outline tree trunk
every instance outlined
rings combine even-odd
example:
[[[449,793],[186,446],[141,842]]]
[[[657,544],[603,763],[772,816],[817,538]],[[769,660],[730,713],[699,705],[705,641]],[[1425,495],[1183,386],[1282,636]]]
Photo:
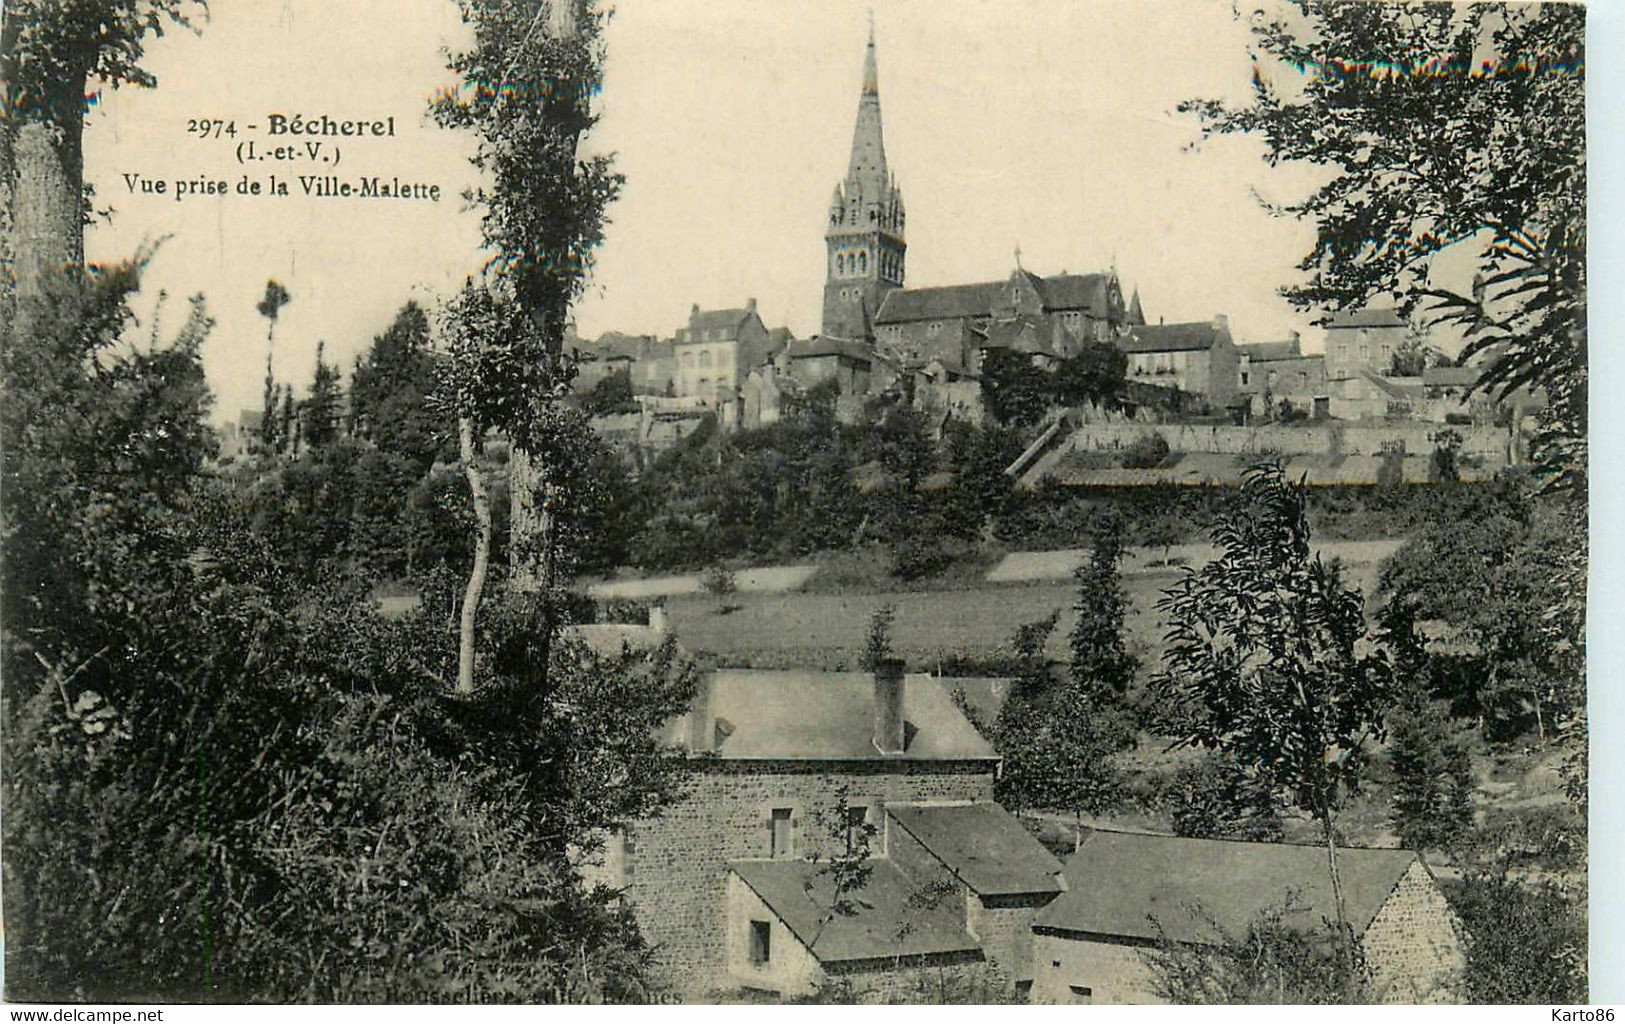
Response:
[[[13,282],[0,282],[0,294],[8,295],[0,309],[0,331],[14,325],[19,334],[32,332],[30,302],[43,294],[46,282],[65,267],[83,264],[83,161],[82,154],[84,77],[55,85],[34,111],[34,116],[21,120],[8,139],[0,132],[0,167],[4,191],[0,207],[5,211],[1,258],[8,264]]]
[[[556,570],[554,523],[539,465],[545,457],[514,444],[510,454],[510,528],[509,559],[513,585],[516,589],[548,594],[555,582]]]
[[[476,460],[473,419],[465,415],[459,418],[459,450],[471,492],[476,522],[474,561],[461,609],[459,643],[459,665],[456,693],[471,694],[474,688],[475,627],[479,601],[487,576],[492,535],[492,519],[489,497]]]
[[[1352,972],[1354,965],[1351,931],[1348,922],[1345,902],[1337,862],[1335,836],[1330,810],[1330,803],[1324,797],[1320,817],[1328,855],[1329,875],[1333,892],[1338,938],[1343,951],[1346,968]]]

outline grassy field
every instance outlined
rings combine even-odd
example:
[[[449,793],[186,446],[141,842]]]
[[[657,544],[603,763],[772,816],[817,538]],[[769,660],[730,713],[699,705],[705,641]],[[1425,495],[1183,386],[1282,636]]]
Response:
[[[946,589],[889,589],[852,579],[853,585],[842,590],[732,595],[725,600],[708,595],[681,595],[668,599],[668,611],[683,647],[707,663],[745,667],[780,668],[798,667],[849,668],[856,665],[873,611],[889,603],[897,609],[892,631],[893,649],[917,670],[929,670],[954,654],[984,657],[1001,650],[1018,627],[1060,610],[1060,620],[1049,645],[1052,657],[1064,657],[1077,595],[1071,582],[977,583],[956,579]],[[1178,578],[1180,569],[1155,569],[1128,573],[1123,580],[1132,606],[1127,624],[1132,649],[1151,667],[1161,647],[1162,621],[1155,607],[1163,591]],[[1350,580],[1369,595],[1376,584],[1378,562],[1350,562]]]

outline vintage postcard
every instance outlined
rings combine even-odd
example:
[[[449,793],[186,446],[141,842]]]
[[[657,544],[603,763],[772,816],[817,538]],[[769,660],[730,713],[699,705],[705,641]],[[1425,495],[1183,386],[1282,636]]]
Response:
[[[590,0],[16,0],[5,9],[1,330],[4,998],[38,1004],[898,1003],[903,1004],[1540,1003],[1588,1014],[1588,450],[1586,17],[1582,4],[1253,0],[619,3]]]

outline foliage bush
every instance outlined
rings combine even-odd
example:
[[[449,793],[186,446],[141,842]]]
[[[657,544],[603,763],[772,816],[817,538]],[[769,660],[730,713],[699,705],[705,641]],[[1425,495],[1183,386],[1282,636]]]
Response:
[[[1121,460],[1123,467],[1133,469],[1150,469],[1160,466],[1170,453],[1170,447],[1166,439],[1156,432],[1147,432],[1137,438],[1122,451]]]

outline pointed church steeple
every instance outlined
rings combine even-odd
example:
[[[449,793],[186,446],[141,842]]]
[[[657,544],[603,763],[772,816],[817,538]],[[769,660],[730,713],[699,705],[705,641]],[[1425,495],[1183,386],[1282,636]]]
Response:
[[[857,115],[846,178],[835,189],[826,236],[827,259],[823,333],[829,336],[873,341],[873,319],[886,293],[902,284],[906,246],[903,235],[905,215],[900,191],[887,166],[879,95],[875,33],[871,15]]]

